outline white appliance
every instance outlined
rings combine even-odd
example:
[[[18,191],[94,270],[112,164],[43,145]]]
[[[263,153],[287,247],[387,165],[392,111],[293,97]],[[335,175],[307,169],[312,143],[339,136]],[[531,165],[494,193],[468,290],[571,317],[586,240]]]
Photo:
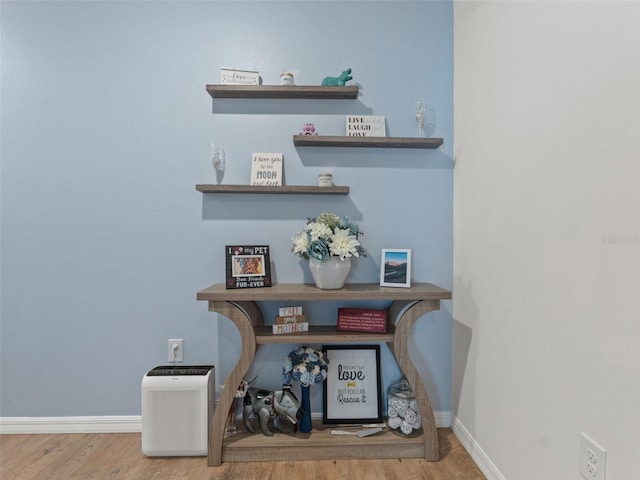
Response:
[[[143,378],[141,387],[142,451],[145,456],[200,456],[207,455],[208,447],[208,427],[213,416],[214,404],[214,366],[160,366],[149,371]]]

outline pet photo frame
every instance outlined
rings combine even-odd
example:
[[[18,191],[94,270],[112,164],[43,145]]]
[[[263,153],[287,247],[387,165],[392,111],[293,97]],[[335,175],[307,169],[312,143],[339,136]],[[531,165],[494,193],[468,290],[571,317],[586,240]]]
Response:
[[[271,279],[269,245],[225,245],[226,287],[228,289],[264,287],[270,287],[272,283]]]
[[[381,257],[380,286],[393,287],[401,287],[410,288],[411,284],[411,249],[382,249]]]

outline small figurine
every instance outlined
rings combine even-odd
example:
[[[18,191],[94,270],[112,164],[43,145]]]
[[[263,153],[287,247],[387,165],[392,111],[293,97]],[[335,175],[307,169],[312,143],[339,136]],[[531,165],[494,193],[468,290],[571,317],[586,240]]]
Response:
[[[316,131],[315,127],[313,123],[305,123],[303,126],[302,131],[298,134],[301,135],[310,135],[308,136],[314,135],[318,135]]]
[[[249,421],[252,414],[257,414],[259,418],[262,432],[265,436],[271,436],[274,434],[267,428],[267,422],[272,415],[279,415],[284,416],[291,422],[296,425],[300,422],[304,414],[299,401],[290,389],[291,385],[283,385],[283,389],[279,391],[271,391],[255,388],[249,388],[247,394],[244,398],[243,420],[246,430],[254,434],[255,432]],[[274,420],[275,427],[280,429],[279,422]]]
[[[352,80],[351,72],[352,72],[351,68],[348,68],[344,71],[343,71],[339,77],[325,77],[322,81],[321,86],[344,86],[346,82]]]

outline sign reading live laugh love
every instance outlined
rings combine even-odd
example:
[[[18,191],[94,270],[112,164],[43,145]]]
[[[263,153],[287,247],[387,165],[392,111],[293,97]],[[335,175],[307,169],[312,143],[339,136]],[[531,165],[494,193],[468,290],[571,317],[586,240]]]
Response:
[[[253,153],[252,156],[251,179],[250,185],[263,186],[281,186],[282,184],[283,153]]]
[[[384,116],[358,116],[348,115],[346,118],[346,135],[353,137],[386,137],[386,125]]]

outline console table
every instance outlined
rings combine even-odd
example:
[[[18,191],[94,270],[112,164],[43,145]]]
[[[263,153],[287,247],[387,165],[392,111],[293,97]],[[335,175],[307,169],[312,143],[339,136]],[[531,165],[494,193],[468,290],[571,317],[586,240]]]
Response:
[[[419,283],[407,288],[380,287],[376,284],[349,284],[338,290],[322,290],[311,284],[278,284],[271,287],[247,289],[226,289],[224,284],[215,284],[197,293],[197,300],[207,301],[209,311],[219,313],[232,321],[239,331],[242,341],[242,350],[239,360],[227,379],[209,426],[208,466],[217,466],[224,462],[294,460],[305,458],[320,460],[358,458],[424,458],[428,461],[439,461],[439,448],[436,426],[430,399],[418,373],[408,354],[408,340],[413,325],[417,319],[428,313],[440,309],[440,300],[451,299],[451,292],[429,283]],[[294,435],[276,434],[272,437],[242,432],[230,437],[224,436],[226,418],[235,396],[236,388],[244,378],[252,363],[258,346],[266,344],[287,343],[306,345],[318,344],[357,343],[360,342],[385,342],[393,353],[403,374],[411,386],[416,397],[422,418],[423,435],[413,438],[404,438],[389,431],[361,439],[353,435],[330,435],[330,430],[315,422],[311,433],[298,433]],[[386,334],[337,331],[335,326],[310,326],[308,332],[291,334],[272,334],[271,326],[266,326],[257,301],[282,301],[288,304],[305,301],[349,301],[384,300],[392,302],[388,308],[388,326]]]

